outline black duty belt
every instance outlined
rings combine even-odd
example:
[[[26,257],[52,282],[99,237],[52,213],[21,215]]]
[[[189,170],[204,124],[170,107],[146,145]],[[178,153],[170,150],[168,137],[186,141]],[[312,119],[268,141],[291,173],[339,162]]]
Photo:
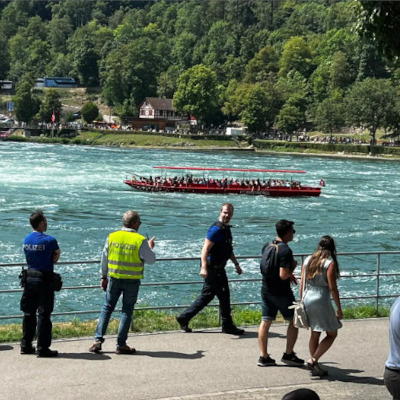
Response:
[[[43,277],[45,274],[43,272],[35,270],[28,270],[27,272],[27,276],[36,277]]]
[[[226,264],[226,262],[222,263],[220,263],[208,262],[207,265],[209,267],[217,269],[221,269],[225,268]]]

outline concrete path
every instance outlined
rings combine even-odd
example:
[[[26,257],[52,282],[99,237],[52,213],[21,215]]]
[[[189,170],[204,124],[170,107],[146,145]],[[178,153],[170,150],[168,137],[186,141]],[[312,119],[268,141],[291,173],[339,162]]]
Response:
[[[38,400],[104,400],[122,399],[205,400],[256,400],[261,399],[280,400],[284,394],[296,388],[305,387],[311,388],[319,394],[322,400],[354,399],[371,400],[392,399],[383,383],[382,375],[388,352],[388,318],[364,320],[345,321],[335,344],[320,362],[329,372],[329,376],[323,379],[311,377],[306,369],[286,366],[280,362],[285,343],[286,326],[282,325],[272,325],[269,345],[272,356],[278,360],[278,366],[262,368],[257,366],[258,356],[257,327],[247,328],[244,337],[229,336],[213,329],[191,333],[173,332],[152,334],[130,335],[128,344],[137,348],[137,355],[115,355],[115,337],[107,338],[101,354],[88,353],[92,338],[53,341],[52,348],[60,351],[59,357],[52,359],[37,358],[33,355],[19,355],[19,344],[0,344],[0,400],[17,400],[21,399]],[[295,351],[302,358],[308,358],[308,331],[301,329]]]

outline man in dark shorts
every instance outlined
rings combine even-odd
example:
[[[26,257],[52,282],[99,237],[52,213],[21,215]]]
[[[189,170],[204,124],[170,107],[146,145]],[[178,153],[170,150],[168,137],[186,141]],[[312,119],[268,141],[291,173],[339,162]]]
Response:
[[[267,350],[269,329],[276,317],[279,310],[283,317],[288,322],[286,350],[282,357],[281,361],[287,365],[296,366],[302,366],[305,362],[297,357],[293,350],[298,334],[298,330],[293,324],[294,310],[287,308],[292,305],[295,300],[291,287],[291,282],[298,284],[293,272],[297,265],[297,261],[293,257],[293,253],[287,243],[293,240],[295,231],[293,227],[294,221],[281,220],[276,223],[277,238],[273,243],[278,245],[277,262],[275,266],[276,270],[272,276],[263,276],[262,288],[261,292],[262,300],[262,320],[259,328],[258,339],[261,354],[257,365],[263,367],[276,365],[276,361],[270,357]]]
[[[181,315],[176,318],[182,330],[186,332],[192,332],[188,325],[190,320],[217,296],[219,300],[222,322],[222,331],[227,334],[242,335],[245,331],[236,327],[233,323],[231,315],[230,296],[228,281],[225,269],[226,264],[229,259],[234,263],[237,273],[240,275],[242,271],[236,258],[233,252],[232,241],[232,236],[229,223],[233,215],[234,207],[231,203],[226,203],[221,206],[219,220],[212,225],[209,229],[203,247],[201,255],[201,267],[200,274],[205,280],[200,296]]]

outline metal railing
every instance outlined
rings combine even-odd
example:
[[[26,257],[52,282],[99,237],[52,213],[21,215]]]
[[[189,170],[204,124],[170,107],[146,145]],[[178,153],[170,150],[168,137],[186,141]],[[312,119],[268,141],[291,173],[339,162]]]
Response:
[[[351,275],[342,275],[341,279],[348,279],[369,278],[376,279],[375,293],[366,295],[350,296],[341,296],[341,301],[360,300],[374,300],[376,312],[378,312],[380,299],[394,298],[400,296],[400,293],[386,294],[381,294],[381,282],[384,277],[399,277],[399,284],[400,284],[400,272],[382,273],[381,258],[382,255],[400,255],[400,251],[375,251],[373,252],[354,252],[340,253],[337,255],[341,257],[354,256],[376,256],[376,270],[370,273],[357,274]],[[142,283],[142,286],[153,287],[161,286],[194,285],[202,284],[203,280],[200,279],[196,281],[176,281],[160,282]],[[78,310],[66,312],[53,312],[52,316],[74,316],[86,314],[97,314],[101,311],[97,309],[95,310]],[[185,308],[189,305],[168,305],[162,306],[137,307],[136,310],[168,310]],[[78,260],[76,261],[63,261],[56,264],[58,265],[91,264],[98,264],[101,260]],[[99,284],[94,285],[67,286],[60,289],[64,291],[91,289],[99,289]],[[200,262],[200,257],[192,257],[190,258],[163,258],[157,259],[157,262],[196,261]],[[230,283],[237,282],[245,283],[250,282],[262,282],[261,274],[259,278],[239,279],[230,279]],[[232,302],[232,306],[258,305],[261,301],[243,301],[241,302]],[[25,266],[25,263],[0,263],[0,268],[19,267]],[[0,296],[11,293],[22,292],[24,289],[16,288],[11,289],[0,290]],[[23,315],[20,314],[16,315],[0,315],[0,320],[17,319],[21,319]],[[247,255],[235,257],[239,260],[244,260],[251,259],[256,260],[261,259],[261,256]],[[308,254],[294,254],[295,258],[301,258],[301,263]],[[216,307],[218,304],[210,304],[211,307]]]

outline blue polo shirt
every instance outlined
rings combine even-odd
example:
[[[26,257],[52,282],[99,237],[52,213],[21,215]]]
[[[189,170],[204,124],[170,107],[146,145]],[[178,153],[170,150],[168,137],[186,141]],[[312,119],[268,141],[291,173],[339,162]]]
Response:
[[[53,271],[54,265],[53,261],[53,257],[54,251],[58,250],[59,248],[57,241],[54,237],[46,234],[34,231],[26,236],[24,240],[23,247],[26,259],[29,269],[35,270],[43,272],[49,272]]]

